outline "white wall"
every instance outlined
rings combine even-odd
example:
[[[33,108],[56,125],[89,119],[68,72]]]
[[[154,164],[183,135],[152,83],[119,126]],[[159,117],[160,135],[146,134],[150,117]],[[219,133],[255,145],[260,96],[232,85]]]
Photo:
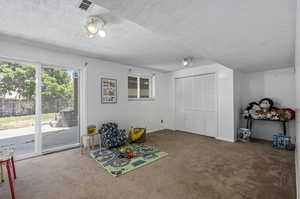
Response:
[[[164,124],[159,123],[161,120],[165,120],[164,114],[166,110],[166,100],[167,84],[165,74],[158,72],[149,70],[145,70],[133,68],[135,72],[151,74],[155,73],[157,77],[156,80],[156,99],[153,101],[128,101],[127,94],[127,78],[129,66],[119,64],[75,55],[53,51],[32,46],[21,42],[8,39],[4,37],[0,37],[0,57],[3,57],[30,61],[38,63],[61,66],[67,66],[84,67],[86,61],[88,62],[87,69],[87,124],[97,124],[102,121],[115,121],[120,122],[121,127],[128,128],[132,125],[135,126],[147,127],[148,132],[165,128]],[[101,104],[100,91],[100,78],[103,77],[118,79],[118,103],[110,105],[108,104]]]
[[[153,131],[165,128],[161,120],[165,120],[165,114],[166,110],[165,103],[165,93],[167,89],[165,74],[153,71],[139,69],[135,68],[133,72],[143,74],[156,74],[156,99],[153,101],[128,101],[128,94],[127,79],[129,67],[122,65],[106,62],[102,62],[98,60],[89,61],[88,70],[88,122],[94,124],[103,121],[117,121],[123,128],[130,128],[130,126],[146,127],[148,131]],[[118,83],[118,104],[100,104],[100,78],[102,77],[117,79]]]
[[[295,109],[296,102],[295,99],[295,77],[294,68],[286,68],[284,69],[279,69],[253,73],[240,73],[240,79],[239,77],[240,86],[239,90],[241,109],[244,109],[250,102],[259,100],[266,97],[271,98],[274,102],[274,106],[281,108],[290,108]],[[272,136],[273,134],[282,132],[282,128],[281,123],[264,121],[253,121],[253,127],[254,137],[267,140],[272,140]],[[295,121],[290,121],[288,127],[288,131],[291,136],[295,137]],[[246,120],[240,117],[240,127],[246,127]]]
[[[169,78],[169,102],[168,111],[167,127],[171,129],[175,129],[175,80],[176,78],[192,76],[203,74],[212,73],[217,73],[218,100],[218,139],[234,142],[235,138],[235,134],[236,124],[234,120],[234,90],[233,86],[234,76],[233,70],[225,67],[219,64],[211,64],[209,65],[189,68],[170,73],[168,74]]]
[[[128,72],[131,67],[115,63],[102,61],[98,59],[94,59],[82,56],[64,53],[32,46],[27,43],[9,39],[5,37],[0,37],[0,57],[10,58],[24,60],[51,65],[66,66],[85,67],[85,63],[88,62],[87,69],[87,124],[95,124],[104,121],[109,121],[113,120],[119,122],[122,127],[127,128],[132,125],[141,126],[146,126],[149,132],[166,128],[174,129],[174,106],[175,102],[174,95],[174,87],[175,83],[174,78],[179,77],[209,73],[216,73],[218,81],[218,109],[219,113],[218,120],[218,138],[229,141],[235,141],[235,135],[236,123],[234,120],[234,106],[233,71],[219,64],[213,64],[199,67],[195,67],[178,71],[173,73],[162,73],[155,71],[136,68],[132,68],[134,73],[149,74],[156,73],[156,99],[153,101],[128,101],[127,96],[127,78]],[[118,104],[101,104],[100,97],[100,77],[114,78],[118,80]]]

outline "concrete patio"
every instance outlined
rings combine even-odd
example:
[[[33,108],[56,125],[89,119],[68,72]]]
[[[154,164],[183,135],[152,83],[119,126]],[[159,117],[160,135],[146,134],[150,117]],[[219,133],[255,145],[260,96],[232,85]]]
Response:
[[[33,125],[31,127],[12,129],[0,131],[0,145],[4,145],[15,144],[17,149],[16,152],[16,156],[20,155],[32,153],[34,152],[35,134],[35,129]],[[42,149],[45,150],[66,145],[72,144],[79,143],[79,131],[78,126],[72,127],[66,127],[54,128],[47,125],[42,125]]]

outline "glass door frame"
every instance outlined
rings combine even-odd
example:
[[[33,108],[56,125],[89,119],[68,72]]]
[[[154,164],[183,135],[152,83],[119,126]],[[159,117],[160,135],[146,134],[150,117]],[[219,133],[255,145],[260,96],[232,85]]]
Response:
[[[36,61],[30,61],[21,59],[17,59],[4,57],[0,57],[0,61],[13,62],[20,64],[31,64],[35,66],[36,73],[35,74],[35,95],[36,93],[35,100],[35,136],[34,134],[35,140],[34,151],[35,152],[18,156],[14,158],[18,160],[39,156],[48,153],[73,148],[80,146],[80,143],[66,145],[49,149],[43,151],[42,148],[42,97],[41,95],[42,81],[41,77],[42,73],[42,67],[46,68],[71,69],[78,71],[79,79],[79,84],[78,88],[79,96],[79,107],[78,111],[79,113],[78,117],[79,121],[78,126],[79,124],[79,136],[80,136],[86,133],[87,121],[86,117],[88,116],[86,112],[87,108],[86,101],[87,103],[86,94],[86,86],[87,74],[86,63],[85,67],[67,66],[61,66],[50,64],[43,63]]]

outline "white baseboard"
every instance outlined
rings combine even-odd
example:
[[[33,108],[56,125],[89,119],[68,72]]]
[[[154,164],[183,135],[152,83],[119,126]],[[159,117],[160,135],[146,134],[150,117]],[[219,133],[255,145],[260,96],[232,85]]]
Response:
[[[163,128],[159,129],[155,129],[146,131],[148,133],[152,133],[163,130],[165,129]]]
[[[218,137],[214,137],[218,140],[234,143],[235,141],[235,140],[224,138]]]
[[[215,139],[219,140],[233,143],[237,141],[234,140],[228,139],[227,138],[215,137]],[[148,130],[147,133],[152,133],[163,130],[165,130],[167,129],[162,128],[160,129]],[[168,130],[175,131],[177,130],[174,129],[168,129]]]

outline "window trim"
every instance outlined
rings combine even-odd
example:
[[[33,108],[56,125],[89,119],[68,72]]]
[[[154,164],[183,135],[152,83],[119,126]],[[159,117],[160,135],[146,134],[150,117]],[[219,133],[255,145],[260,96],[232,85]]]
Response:
[[[128,97],[128,101],[154,101],[155,99],[155,78],[156,80],[155,75],[146,75],[132,74],[128,74],[127,81],[128,81],[128,77],[133,77],[137,78],[137,98],[129,98],[129,96],[126,97]],[[145,98],[141,98],[140,95],[140,78],[147,79],[149,80],[149,97]],[[127,84],[127,89],[129,90],[128,86],[128,82]]]

